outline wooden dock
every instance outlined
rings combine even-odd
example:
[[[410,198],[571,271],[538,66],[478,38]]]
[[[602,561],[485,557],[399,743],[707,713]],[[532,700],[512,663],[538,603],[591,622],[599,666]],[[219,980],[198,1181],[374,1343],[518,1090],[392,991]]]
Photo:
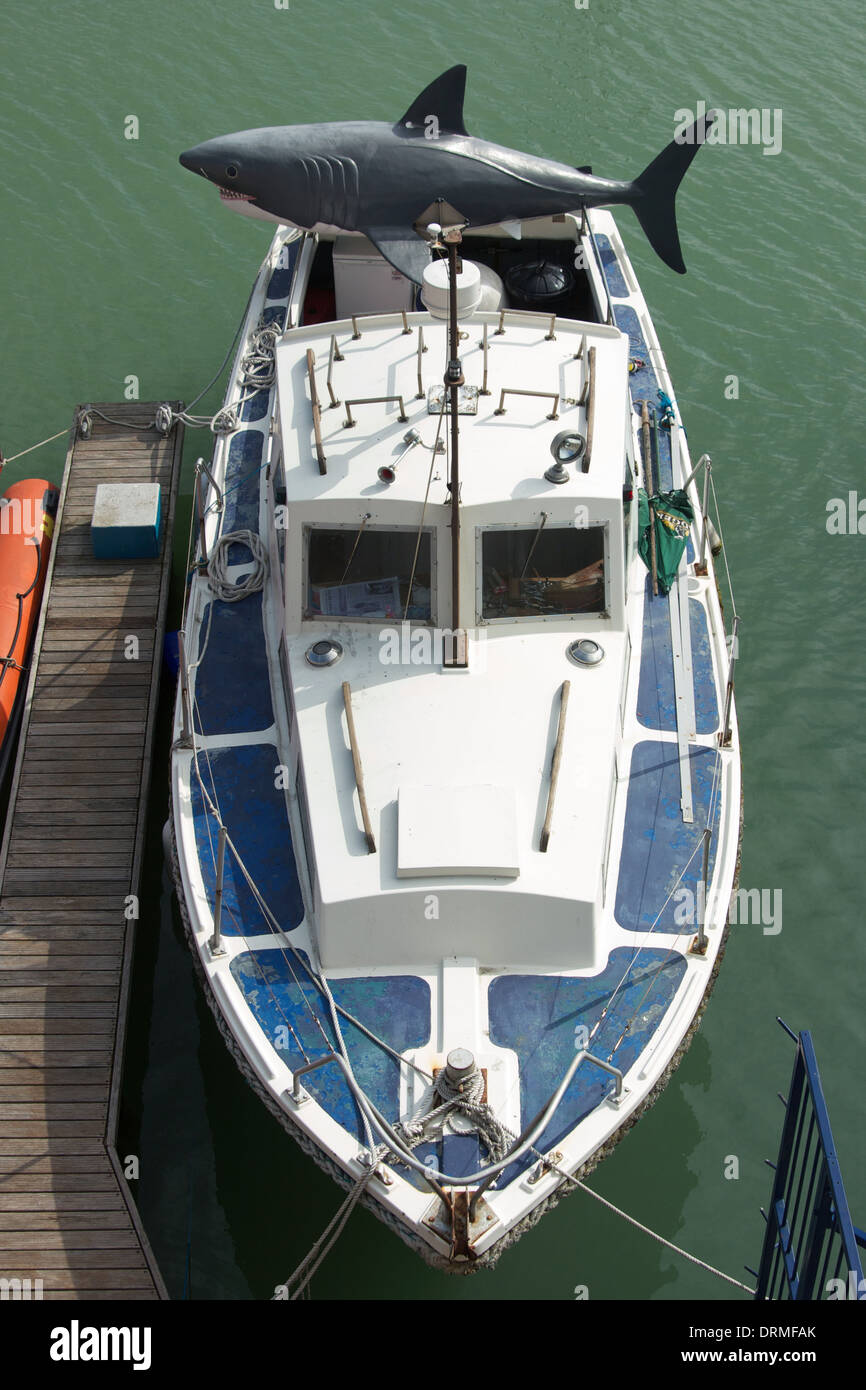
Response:
[[[135,921],[130,896],[138,894],[164,628],[171,569],[171,540],[182,449],[182,425],[165,437],[151,427],[156,405],[129,402],[94,407],[125,426],[109,424],[94,415],[88,439],[73,427],[64,473],[44,600],[31,659],[22,728],[0,856],[0,1279],[30,1281],[23,1295],[48,1299],[153,1299],[167,1296],[115,1149]],[[162,484],[162,554],[155,560],[100,561],[93,558],[89,526],[98,483],[151,481]]]

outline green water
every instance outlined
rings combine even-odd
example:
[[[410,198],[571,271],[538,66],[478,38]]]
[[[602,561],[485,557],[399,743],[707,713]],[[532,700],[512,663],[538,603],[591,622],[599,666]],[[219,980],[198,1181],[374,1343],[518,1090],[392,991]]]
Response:
[[[264,0],[42,5],[5,0],[0,108],[3,345],[0,444],[8,456],[67,425],[76,402],[121,399],[126,378],[137,375],[142,399],[192,398],[215,370],[233,333],[270,231],[220,208],[213,190],[178,167],[177,152],[208,136],[257,125],[345,118],[396,119],[427,81],[457,60],[468,63],[467,127],[481,136],[618,177],[634,176],[672,136],[675,110],[697,104],[782,109],[782,153],[726,144],[701,152],[679,198],[687,277],[678,279],[653,258],[629,211],[618,217],[670,364],[694,454],[712,452],[742,627],[738,695],[746,787],[741,885],[783,892],[783,931],[733,927],[723,971],[700,1032],[666,1092],[591,1179],[604,1195],[688,1249],[737,1276],[758,1257],[770,1176],[762,1161],[776,1146],[792,1050],[773,1017],[813,1031],[855,1220],[866,1226],[863,977],[863,571],[866,537],[827,534],[826,502],[862,487],[866,395],[860,303],[863,273],[863,58],[860,6],[840,0],[830,9],[800,0],[612,1],[438,4],[293,0],[285,11]],[[136,970],[121,1151],[141,1156],[137,1200],[172,1295],[263,1299],[297,1264],[337,1208],[339,1194],[272,1121],[237,1073],[198,991],[162,874],[159,832],[165,812],[166,716],[163,709]],[[370,1215],[358,1212],[313,1285],[313,1298],[568,1299],[584,1284],[591,1299],[724,1299],[740,1295],[655,1245],[579,1193],[521,1240],[492,1273],[450,1280],[428,1270]],[[11,465],[4,481],[33,473],[60,477],[63,440]],[[209,450],[209,435],[189,432],[177,540],[184,547],[192,461]],[[123,138],[127,116],[138,116],[139,139]],[[723,1176],[729,1155],[739,1158],[739,1179]],[[728,376],[739,377],[738,399],[725,398]]]

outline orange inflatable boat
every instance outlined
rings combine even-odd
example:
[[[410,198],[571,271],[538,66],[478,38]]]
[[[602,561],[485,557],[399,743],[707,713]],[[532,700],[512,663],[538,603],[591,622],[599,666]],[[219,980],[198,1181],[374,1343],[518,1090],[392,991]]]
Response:
[[[0,756],[8,753],[7,736],[20,711],[15,704],[25,685],[26,666],[37,622],[44,586],[58,500],[58,490],[45,479],[27,479],[12,484],[0,499]]]

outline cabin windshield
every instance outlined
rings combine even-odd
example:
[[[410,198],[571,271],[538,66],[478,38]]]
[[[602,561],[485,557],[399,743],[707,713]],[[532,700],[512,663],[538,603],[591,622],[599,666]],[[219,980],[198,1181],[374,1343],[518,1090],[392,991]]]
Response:
[[[497,528],[482,532],[481,546],[482,586],[481,617],[487,620],[507,618],[603,612],[605,608],[604,526],[596,525],[580,528],[574,526]]]
[[[417,530],[349,527],[331,528],[309,527],[306,536],[306,618],[324,616],[348,620],[402,619],[431,622],[432,578],[432,544],[430,532]]]

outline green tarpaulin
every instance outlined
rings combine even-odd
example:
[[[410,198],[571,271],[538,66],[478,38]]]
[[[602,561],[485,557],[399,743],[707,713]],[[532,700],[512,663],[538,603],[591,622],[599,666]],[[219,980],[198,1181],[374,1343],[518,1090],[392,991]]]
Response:
[[[680,489],[658,494],[652,500],[655,523],[657,574],[659,591],[664,594],[668,593],[675,579],[691,528],[693,509],[686,493]],[[645,490],[638,489],[639,512],[638,517],[638,550],[647,568],[651,568],[650,535],[650,504]]]

